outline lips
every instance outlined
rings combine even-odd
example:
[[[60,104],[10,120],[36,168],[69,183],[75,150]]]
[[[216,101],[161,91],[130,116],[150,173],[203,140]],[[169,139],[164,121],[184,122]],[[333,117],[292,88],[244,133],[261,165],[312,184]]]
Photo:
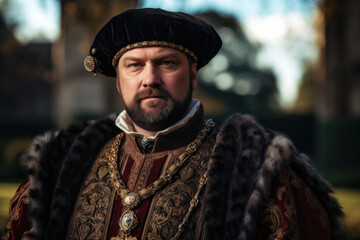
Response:
[[[154,98],[160,98],[165,99],[165,97],[161,96],[149,96],[141,98],[141,100],[149,99]]]

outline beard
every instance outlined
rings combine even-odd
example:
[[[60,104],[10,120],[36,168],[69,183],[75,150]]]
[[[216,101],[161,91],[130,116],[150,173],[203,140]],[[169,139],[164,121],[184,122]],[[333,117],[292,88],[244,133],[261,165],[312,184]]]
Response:
[[[163,130],[172,125],[182,118],[185,114],[190,104],[192,97],[192,84],[190,84],[186,97],[183,102],[177,101],[173,99],[169,92],[162,88],[158,87],[150,88],[138,93],[135,97],[132,103],[127,105],[123,99],[123,104],[126,111],[135,124],[140,127],[146,130],[151,131],[158,131]],[[159,97],[165,101],[164,105],[152,113],[149,113],[141,107],[141,101],[146,98],[154,96]],[[147,105],[151,108],[157,107],[157,103],[151,102]]]

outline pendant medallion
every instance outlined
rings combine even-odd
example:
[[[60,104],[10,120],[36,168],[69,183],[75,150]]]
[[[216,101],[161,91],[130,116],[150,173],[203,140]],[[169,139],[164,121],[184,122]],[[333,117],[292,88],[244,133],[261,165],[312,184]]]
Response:
[[[123,233],[128,233],[134,229],[138,224],[138,218],[133,211],[129,210],[126,210],[122,215],[119,220],[119,226]]]
[[[124,206],[133,210],[134,209],[141,203],[141,198],[139,194],[135,192],[131,192],[127,194],[126,194],[122,201],[122,203]]]

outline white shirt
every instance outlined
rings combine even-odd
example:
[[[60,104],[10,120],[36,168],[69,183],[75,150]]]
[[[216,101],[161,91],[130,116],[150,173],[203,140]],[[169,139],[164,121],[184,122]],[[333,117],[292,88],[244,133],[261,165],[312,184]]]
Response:
[[[158,132],[153,136],[146,137],[142,134],[135,131],[134,124],[132,120],[125,110],[122,111],[117,118],[115,122],[116,126],[117,126],[123,131],[127,134],[133,135],[134,136],[141,137],[143,141],[153,141],[160,135],[165,135],[187,124],[192,117],[193,117],[200,107],[200,101],[197,99],[193,98],[187,111],[184,117],[172,125],[165,129]]]

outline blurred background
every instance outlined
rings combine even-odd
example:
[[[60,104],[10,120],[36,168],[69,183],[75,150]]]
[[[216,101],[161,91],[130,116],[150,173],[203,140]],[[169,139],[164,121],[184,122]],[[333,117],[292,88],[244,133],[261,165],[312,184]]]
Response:
[[[101,117],[113,112],[120,112],[122,108],[116,91],[114,79],[108,79],[101,76],[88,74],[83,67],[83,61],[98,30],[113,16],[130,8],[157,7],[173,11],[181,11],[196,15],[213,25],[223,40],[223,47],[217,56],[199,72],[199,87],[194,96],[202,101],[207,117],[213,118],[219,126],[232,112],[252,114],[265,126],[286,134],[291,138],[299,150],[309,155],[317,168],[335,187],[335,195],[343,206],[346,214],[345,221],[349,231],[349,239],[360,239],[360,137],[360,1],[354,0],[150,0],[0,0],[0,231],[4,229],[7,222],[9,201],[17,186],[25,177],[19,163],[19,156],[29,145],[33,137],[47,130],[60,128],[77,121]]]

